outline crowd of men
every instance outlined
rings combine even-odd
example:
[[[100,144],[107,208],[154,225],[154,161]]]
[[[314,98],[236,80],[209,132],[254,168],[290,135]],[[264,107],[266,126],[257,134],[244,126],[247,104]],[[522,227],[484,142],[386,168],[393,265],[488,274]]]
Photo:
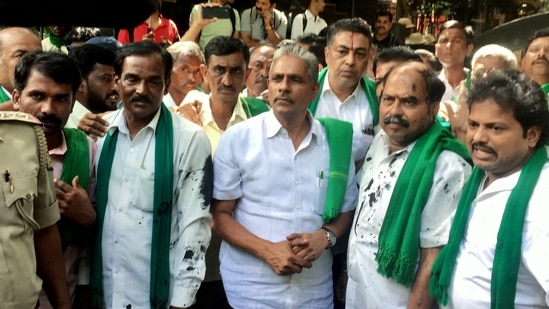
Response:
[[[3,308],[401,308],[540,308],[549,307],[549,250],[543,241],[549,239],[543,190],[549,182],[548,148],[549,136],[549,29],[535,32],[525,46],[519,62],[510,50],[495,44],[484,46],[474,54],[470,29],[455,19],[444,23],[438,35],[435,54],[441,68],[432,65],[434,60],[404,46],[385,46],[372,58],[373,43],[390,39],[387,14],[379,14],[378,37],[361,17],[339,20],[327,27],[317,17],[325,5],[323,0],[308,0],[308,11],[294,18],[291,39],[285,39],[287,22],[276,10],[276,0],[258,0],[255,6],[232,18],[202,18],[204,8],[229,5],[223,0],[195,6],[189,30],[176,42],[142,35],[122,44],[106,40],[89,41],[65,51],[44,51],[39,37],[27,28],[8,27],[0,30],[0,146],[3,155],[4,184],[1,194],[7,209],[2,213],[0,299]],[[473,56],[471,68],[464,67],[468,56]]]

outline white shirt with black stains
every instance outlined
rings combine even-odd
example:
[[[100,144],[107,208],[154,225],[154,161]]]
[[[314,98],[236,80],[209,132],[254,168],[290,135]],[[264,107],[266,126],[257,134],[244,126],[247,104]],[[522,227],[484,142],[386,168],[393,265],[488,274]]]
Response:
[[[377,263],[375,259],[378,249],[378,236],[398,177],[415,143],[410,144],[406,148],[389,154],[389,140],[386,132],[382,131],[376,135],[366,156],[359,191],[359,199],[351,229],[348,250],[348,272],[349,278],[347,287],[346,304],[349,308],[406,308],[410,290],[377,272]],[[431,190],[421,217],[420,238],[420,247],[427,248],[443,246],[447,243],[451,223],[463,187],[471,172],[471,167],[465,160],[455,153],[448,151],[443,151],[438,158]]]
[[[136,134],[132,141],[129,137],[129,132],[121,110],[107,116],[106,120],[111,123],[110,132],[117,128],[119,132],[109,185],[107,204],[102,235],[104,292],[106,308],[117,308],[149,309],[150,273],[150,262],[152,241],[155,150],[155,132],[160,113],[158,112],[150,123]],[[211,217],[209,210],[211,193],[204,193],[210,191],[213,180],[211,165],[210,145],[206,135],[200,127],[174,113],[169,113],[173,121],[174,138],[173,179],[174,193],[171,226],[170,251],[169,255],[170,269],[170,296],[169,305],[180,307],[190,306],[205,274],[205,253],[210,241],[211,231],[210,227]],[[104,139],[99,139],[97,153],[100,155]],[[98,179],[98,187],[102,180]]]

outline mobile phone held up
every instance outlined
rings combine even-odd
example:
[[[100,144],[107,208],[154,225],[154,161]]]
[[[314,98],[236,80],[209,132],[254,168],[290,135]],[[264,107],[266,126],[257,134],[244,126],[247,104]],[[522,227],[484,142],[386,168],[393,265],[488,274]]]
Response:
[[[213,7],[204,6],[206,7],[202,7],[202,17],[206,19],[217,17],[219,19],[229,19],[230,17],[230,12],[231,8],[225,6],[221,7],[217,6],[211,6]]]

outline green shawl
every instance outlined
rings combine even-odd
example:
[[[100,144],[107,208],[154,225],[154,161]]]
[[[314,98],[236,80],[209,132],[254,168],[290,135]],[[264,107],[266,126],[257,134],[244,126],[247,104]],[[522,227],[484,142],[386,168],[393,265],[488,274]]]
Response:
[[[491,280],[491,308],[513,308],[515,303],[516,287],[521,257],[521,249],[524,221],[530,198],[535,188],[542,169],[547,160],[547,155],[545,147],[539,147],[523,167],[517,184],[513,189],[506,204],[497,237]],[[444,305],[448,304],[449,298],[448,291],[453,275],[455,266],[461,243],[467,224],[472,203],[476,197],[481,183],[485,176],[484,172],[476,166],[461,196],[451,230],[448,244],[441,251],[432,268],[432,277],[429,284],[430,294],[434,296],[438,303]]]
[[[252,117],[260,114],[264,112],[269,111],[269,105],[266,104],[263,100],[253,97],[243,97],[239,96],[239,99],[245,112],[248,119]]]
[[[65,138],[67,149],[63,159],[63,167],[61,173],[60,180],[72,186],[72,180],[75,176],[79,176],[79,182],[80,186],[86,189],[88,186],[90,178],[89,159],[90,154],[88,144],[87,137],[84,132],[74,129],[64,128],[63,131]],[[77,224],[61,217],[57,224],[61,239],[63,251],[67,248],[68,244],[72,243],[75,236],[75,233],[79,228]]]
[[[325,207],[322,217],[324,222],[328,223],[337,217],[341,211],[343,204],[347,188],[348,176],[351,160],[353,132],[352,123],[331,118],[316,118],[322,124],[325,129],[327,142],[328,142],[330,158],[329,160],[330,166]]]
[[[150,306],[155,309],[165,308],[169,300],[170,274],[169,251],[173,195],[173,131],[171,114],[164,104],[161,105],[160,117],[155,132],[155,159],[152,238],[151,260],[150,297]],[[91,286],[92,308],[101,308],[105,307],[104,300],[102,268],[102,240],[103,222],[106,210],[111,169],[116,149],[118,129],[111,136],[110,131],[105,138],[98,165],[97,174],[98,183],[96,196],[98,225],[97,236],[95,241],[92,261]]]
[[[379,121],[379,106],[378,101],[376,95],[376,84],[371,80],[365,77],[360,79],[360,86],[364,91],[367,97],[370,109],[373,116],[373,126],[377,125]],[[318,81],[320,86],[318,92],[316,96],[309,106],[309,109],[314,116],[315,116],[318,105],[322,91],[323,85],[327,75],[328,68],[326,66],[319,74]]]
[[[395,279],[401,285],[410,286],[415,277],[416,266],[419,253],[419,235],[421,224],[421,215],[432,187],[437,160],[442,150],[448,150],[456,153],[469,161],[470,156],[464,145],[453,137],[449,130],[442,127],[436,120],[429,130],[417,139],[397,179],[379,235],[379,248],[376,258],[378,265],[377,271],[386,277]]]

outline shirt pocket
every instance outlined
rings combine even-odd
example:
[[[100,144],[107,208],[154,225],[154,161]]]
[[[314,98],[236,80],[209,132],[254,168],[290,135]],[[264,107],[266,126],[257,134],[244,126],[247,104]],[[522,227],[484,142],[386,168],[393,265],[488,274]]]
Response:
[[[37,175],[28,175],[26,176],[11,176],[11,179],[2,183],[3,192],[5,197],[5,205],[8,210],[8,217],[11,222],[10,224],[15,227],[20,227],[22,232],[26,231],[30,228],[35,230],[40,228],[39,224],[34,219],[34,200],[37,196]]]
[[[136,174],[136,179],[135,186],[133,189],[136,194],[134,198],[133,204],[136,208],[146,212],[152,212],[154,205],[154,191],[155,185],[154,181],[155,175],[154,168],[144,169],[140,168]]]

